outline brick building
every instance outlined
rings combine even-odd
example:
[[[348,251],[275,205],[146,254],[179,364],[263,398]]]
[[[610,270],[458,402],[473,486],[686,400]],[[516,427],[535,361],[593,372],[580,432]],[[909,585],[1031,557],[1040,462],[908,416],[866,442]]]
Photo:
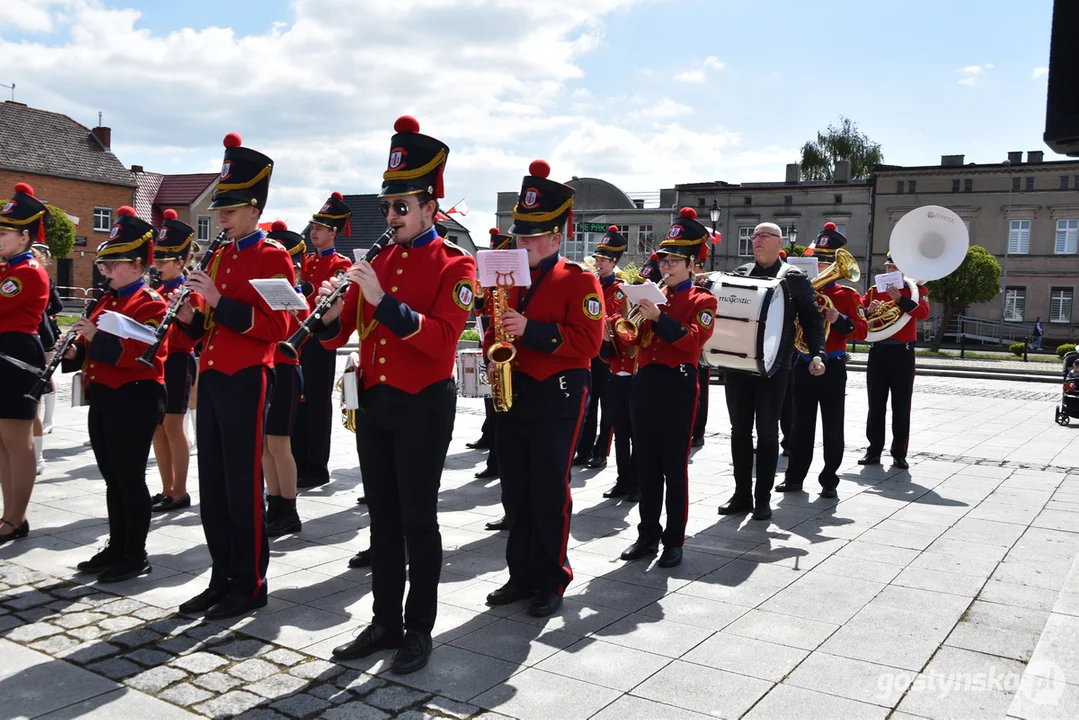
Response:
[[[138,185],[135,198],[136,215],[159,228],[166,208],[177,211],[177,218],[196,229],[196,240],[204,249],[220,230],[216,216],[208,210],[215,183],[219,176],[215,173],[165,175],[146,171],[139,165],[132,165],[131,172]]]
[[[136,183],[129,171],[111,151],[111,130],[107,127],[89,128],[64,115],[29,107],[21,103],[7,101],[0,105],[0,194],[9,193],[16,182],[23,181],[32,185],[38,198],[62,210],[70,217],[76,228],[75,246],[68,257],[54,261],[49,271],[66,297],[83,297],[83,290],[94,286],[96,248],[106,240],[118,207],[133,204]]]

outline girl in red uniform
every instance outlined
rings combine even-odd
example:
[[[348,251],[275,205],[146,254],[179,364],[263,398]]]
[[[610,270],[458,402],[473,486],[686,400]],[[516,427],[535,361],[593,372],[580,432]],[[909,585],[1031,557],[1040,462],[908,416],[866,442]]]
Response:
[[[185,428],[185,419],[197,365],[194,349],[196,341],[185,334],[177,323],[169,328],[167,339],[168,354],[164,364],[165,374],[166,404],[164,416],[153,437],[153,446],[162,482],[162,491],[151,498],[153,512],[163,512],[190,508],[191,502],[186,485],[190,459],[190,444]],[[154,288],[163,298],[186,282],[185,271],[193,250],[194,228],[178,220],[175,210],[169,209],[164,211],[164,218],[154,251],[156,268],[160,276],[161,284]],[[200,310],[204,305],[201,294],[190,292],[191,303]]]
[[[37,330],[49,299],[49,280],[44,268],[34,257],[30,247],[34,241],[42,241],[50,215],[44,204],[35,198],[31,186],[18,182],[13,196],[0,211],[0,313],[0,353],[43,370],[45,366],[45,355]],[[39,402],[24,397],[38,379],[34,375],[9,363],[0,362],[0,458],[0,485],[3,501],[3,515],[0,519],[0,544],[28,536],[29,528],[26,513],[36,474],[32,429]]]

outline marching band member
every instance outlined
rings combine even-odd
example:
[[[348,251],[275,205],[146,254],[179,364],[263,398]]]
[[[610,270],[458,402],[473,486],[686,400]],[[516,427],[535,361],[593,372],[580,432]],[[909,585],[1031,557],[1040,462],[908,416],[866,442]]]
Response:
[[[146,552],[146,541],[150,523],[151,504],[146,482],[146,466],[155,432],[166,408],[165,374],[166,342],[159,346],[151,367],[144,367],[138,359],[149,344],[111,334],[97,328],[97,322],[106,311],[122,314],[142,324],[157,327],[167,310],[166,301],[142,279],[148,267],[153,264],[153,226],[137,217],[132,207],[119,207],[116,220],[107,241],[97,248],[96,266],[108,280],[110,289],[98,302],[88,318],[80,318],[72,328],[80,334],[65,355],[63,369],[68,372],[81,368],[89,402],[88,429],[94,456],[105,481],[109,524],[109,544],[92,558],[77,565],[79,572],[97,574],[98,583],[117,582],[151,572]]]
[[[661,278],[658,262],[659,258],[658,253],[653,252],[640,271],[637,277],[632,284],[641,284],[648,281],[658,282]]]
[[[41,341],[36,333],[49,300],[50,289],[49,278],[44,268],[34,257],[31,247],[34,242],[43,241],[51,216],[45,205],[34,197],[34,190],[27,183],[16,183],[13,195],[0,212],[0,317],[0,353],[44,370],[46,363]],[[38,402],[25,397],[38,379],[25,370],[0,361],[0,383],[4,388],[0,395],[0,485],[2,489],[3,513],[0,523],[0,544],[28,536],[29,526],[26,514],[36,475],[33,423],[37,416]]]
[[[243,146],[239,134],[226,135],[224,161],[210,206],[230,239],[217,250],[206,272],[194,271],[187,280],[193,291],[202,294],[207,310],[199,313],[188,301],[176,313],[180,325],[205,345],[199,359],[199,411],[197,419],[200,513],[212,561],[212,571],[208,589],[179,606],[183,614],[204,614],[208,620],[243,615],[266,605],[269,554],[263,500],[264,487],[262,461],[267,401],[274,387],[273,358],[276,344],[286,333],[288,312],[271,310],[248,280],[279,277],[296,284],[290,254],[277,241],[267,240],[257,224],[266,204],[273,164],[268,156]]]
[[[691,448],[703,448],[708,416],[711,373],[711,368],[708,364],[699,362],[698,373],[698,399],[694,424],[692,430]],[[694,283],[710,292],[714,282],[703,275]]]
[[[892,437],[891,452],[894,468],[909,469],[906,458],[910,432],[911,401],[915,374],[915,349],[917,333],[917,322],[909,322],[889,338],[873,343],[867,366],[867,390],[869,403],[866,434],[869,445],[865,455],[858,462],[863,465],[879,464],[885,441],[885,424],[889,394],[892,405]],[[924,285],[918,285],[919,297],[916,303],[911,297],[911,292],[904,281],[903,289],[889,287],[886,299],[880,296],[872,285],[862,300],[862,304],[871,316],[883,302],[894,302],[899,310],[917,321],[928,319],[930,313],[928,291]],[[889,251],[884,272],[896,272],[900,269],[894,264]]]
[[[810,375],[824,375],[826,353],[822,317],[813,288],[804,273],[779,259],[784,236],[775,223],[761,223],[755,227],[752,238],[754,262],[738,267],[733,274],[754,277],[784,277],[790,293],[778,357],[782,359],[776,372],[770,378],[729,370],[725,371],[725,396],[732,425],[731,436],[732,460],[736,489],[730,500],[717,510],[724,515],[752,512],[755,520],[768,520],[771,516],[770,500],[779,453],[778,424],[784,395],[786,391],[797,321],[801,326],[813,359],[808,368]],[[754,421],[757,429],[756,463],[754,463]],[[755,464],[757,481],[755,490],[752,482]]]
[[[57,291],[55,281],[49,277],[49,299],[39,324],[37,333],[44,348],[46,365],[53,359],[55,347],[61,336],[55,316],[63,311],[62,301]],[[37,475],[41,475],[45,469],[43,453],[44,435],[51,433],[53,425],[53,416],[56,398],[55,382],[50,378],[50,382],[42,396],[40,406],[43,410],[43,418],[40,412],[35,417],[33,423],[33,438]],[[35,260],[47,270],[47,265],[51,255],[47,244],[35,242],[31,250]]]
[[[438,490],[455,418],[456,390],[453,375],[457,343],[474,303],[475,260],[462,249],[439,236],[433,224],[443,195],[443,172],[449,148],[439,140],[421,133],[416,119],[406,116],[397,119],[382,187],[380,207],[388,226],[397,229],[393,242],[370,263],[362,261],[353,265],[345,276],[352,282],[342,303],[338,301],[327,314],[321,339],[330,350],[344,345],[355,330],[359,331],[361,364],[355,375],[361,395],[355,436],[370,520],[373,606],[373,620],[353,642],[334,649],[333,657],[340,660],[362,658],[382,649],[395,649],[392,671],[405,674],[425,667],[432,647],[431,633],[435,623],[442,551],[437,514]],[[402,607],[407,567],[409,590],[402,623]],[[332,278],[319,292],[329,294],[338,283]]]
[[[290,358],[275,347],[274,356],[274,381],[266,419],[265,440],[262,459],[267,491],[267,535],[272,538],[301,531],[302,525],[296,507],[297,481],[297,464],[293,456],[291,437],[305,387],[306,377],[297,358]],[[281,244],[290,255],[297,278],[304,273],[306,246],[302,236],[288,229],[285,221],[274,221],[266,238]],[[286,339],[296,332],[308,313],[292,311],[288,314],[286,331],[282,339]],[[297,292],[303,296],[305,287],[299,285]],[[305,342],[303,347],[319,345]]]
[[[190,460],[190,442],[185,429],[185,420],[196,371],[195,341],[174,324],[169,329],[166,341],[168,351],[165,368],[166,407],[162,422],[154,434],[153,446],[162,483],[162,491],[151,499],[153,512],[164,512],[190,508],[191,500],[187,490],[187,478]],[[176,210],[167,209],[156,242],[154,264],[162,281],[154,290],[166,297],[186,282],[185,271],[193,250],[194,228],[178,220]],[[205,309],[202,297],[196,293],[189,293],[191,304],[200,310]]]
[[[334,411],[332,394],[336,372],[336,353],[325,348],[317,341],[303,343],[299,361],[302,372],[304,389],[293,429],[291,444],[299,478],[296,485],[300,488],[310,488],[329,483],[329,468],[330,442]],[[306,259],[303,280],[311,286],[307,304],[312,310],[319,300],[318,290],[329,277],[341,277],[352,264],[350,260],[336,251],[335,244],[339,238],[351,236],[350,211],[340,192],[333,192],[310,222],[310,237],[313,253]]]
[[[558,255],[563,236],[572,238],[574,189],[549,179],[550,167],[544,160],[533,161],[523,183],[510,232],[517,237],[517,248],[527,250],[532,284],[508,289],[508,310],[502,315],[502,330],[515,339],[517,354],[512,378],[514,397],[511,409],[498,419],[497,444],[507,514],[512,522],[506,550],[510,581],[487,596],[487,604],[497,606],[532,597],[528,612],[537,618],[551,615],[561,607],[564,590],[574,577],[566,554],[572,509],[570,478],[574,453],[588,401],[590,360],[598,355],[602,340],[604,312],[599,281],[594,274]],[[484,354],[496,338],[493,326],[484,335]]]
[[[832,326],[825,343],[829,370],[825,375],[815,376],[808,371],[813,357],[799,353],[793,365],[793,433],[790,444],[790,458],[783,483],[774,488],[779,492],[801,492],[803,482],[812,462],[818,404],[820,409],[824,448],[824,466],[819,476],[822,498],[837,498],[838,470],[843,460],[847,343],[848,339],[863,340],[868,330],[860,294],[833,281],[818,292],[832,300],[832,307],[822,308],[824,322]],[[816,240],[807,250],[807,254],[817,258],[819,272],[823,273],[835,259],[837,250],[846,246],[847,241],[833,223],[826,223]]]
[[[698,361],[703,347],[713,332],[717,301],[714,294],[694,284],[695,264],[707,257],[709,236],[706,228],[698,222],[694,208],[683,208],[658,250],[660,270],[666,281],[667,304],[659,306],[646,299],[640,301],[641,312],[645,320],[638,333],[637,372],[630,401],[633,425],[636,434],[635,457],[641,492],[638,539],[620,555],[623,560],[635,560],[657,552],[660,540],[665,547],[657,565],[666,568],[678,566],[682,560],[688,509],[688,459],[698,398]],[[660,519],[665,488],[667,525],[664,529]]]

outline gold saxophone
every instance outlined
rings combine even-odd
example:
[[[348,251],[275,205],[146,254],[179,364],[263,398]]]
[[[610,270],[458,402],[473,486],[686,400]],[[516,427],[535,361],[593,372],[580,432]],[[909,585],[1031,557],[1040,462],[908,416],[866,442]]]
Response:
[[[513,344],[514,338],[505,331],[502,324],[502,316],[508,309],[508,294],[505,287],[496,286],[491,289],[492,315],[492,325],[495,341],[487,351],[487,360],[495,365],[493,378],[490,383],[493,407],[496,412],[509,412],[513,403],[513,393],[512,376],[513,364],[517,351]]]

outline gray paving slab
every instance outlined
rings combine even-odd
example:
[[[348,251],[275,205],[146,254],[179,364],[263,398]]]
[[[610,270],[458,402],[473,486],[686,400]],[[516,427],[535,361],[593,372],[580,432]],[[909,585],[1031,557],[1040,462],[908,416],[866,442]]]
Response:
[[[772,691],[745,716],[749,720],[767,719],[798,720],[805,718],[844,718],[873,720],[886,718],[890,712],[885,708],[832,695],[787,685],[779,685]]]
[[[747,676],[676,660],[636,688],[631,694],[661,703],[721,718],[740,717],[773,687],[772,682]]]

